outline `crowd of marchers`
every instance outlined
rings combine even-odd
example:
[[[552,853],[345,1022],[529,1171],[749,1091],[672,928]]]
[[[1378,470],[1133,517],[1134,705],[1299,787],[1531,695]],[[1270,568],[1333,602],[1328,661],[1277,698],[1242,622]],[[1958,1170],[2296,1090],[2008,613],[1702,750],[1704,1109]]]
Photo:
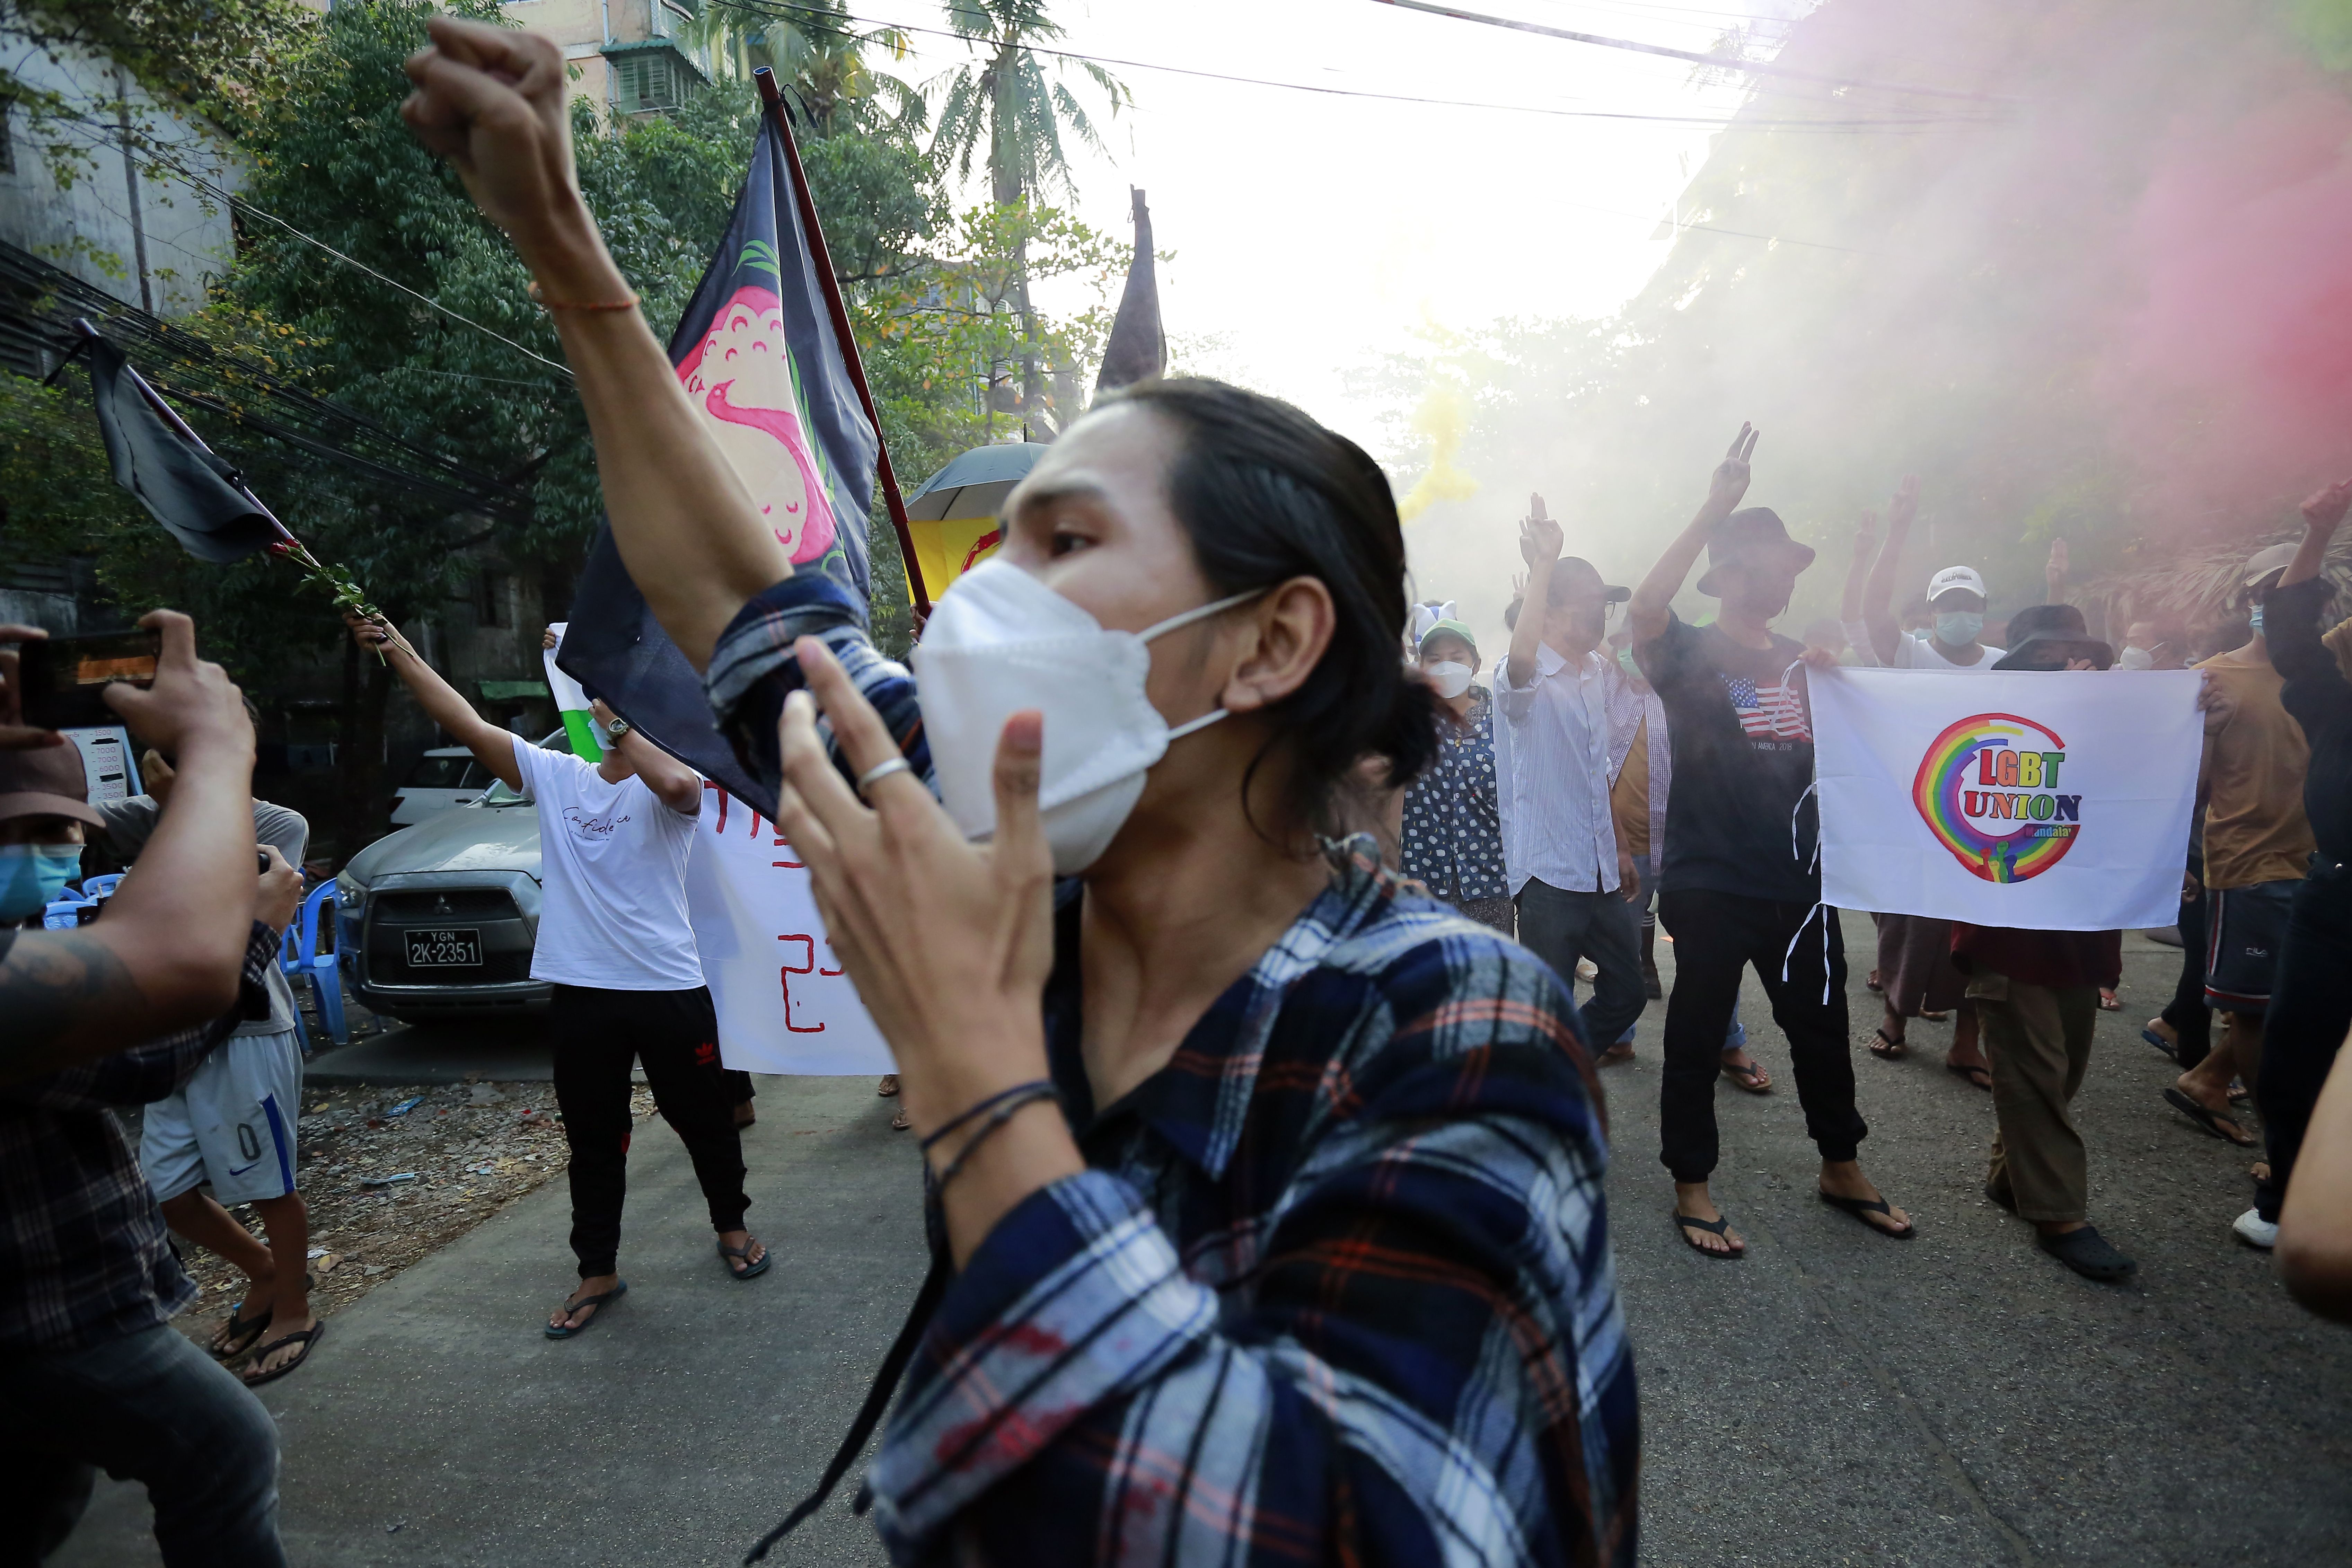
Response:
[[[1412,605],[1394,494],[1363,449],[1290,405],[1213,381],[1149,381],[1103,398],[1053,445],[1004,505],[1002,550],[942,596],[910,670],[881,654],[839,583],[794,566],[712,440],[604,246],[573,174],[562,54],[530,33],[436,16],[404,115],[519,250],[576,373],[619,554],[805,864],[832,947],[888,1044],[922,1163],[930,1275],[834,1464],[770,1542],[808,1516],[881,1429],[861,1490],[894,1561],[1634,1563],[1640,1425],[1601,1188],[1610,1153],[1598,1072],[1628,1051],[1672,939],[1660,1124],[1675,1225],[1708,1258],[1738,1259],[1748,1244],[1714,1200],[1717,1082],[1773,1093],[1736,1007],[1752,967],[1787,1049],[1826,1203],[1895,1243],[1919,1227],[1863,1170],[1842,934],[1811,854],[1811,672],[1842,658],[1902,668],[2097,671],[2177,657],[2177,636],[2137,630],[2120,658],[2053,594],[1988,639],[1986,585],[1964,567],[1937,571],[1916,626],[1890,609],[1913,488],[1856,555],[1843,619],[1793,640],[1772,629],[1814,554],[1748,495],[1757,436],[1741,430],[1689,522],[1630,593],[1574,557],[1539,501],[1522,523],[1528,578],[1489,685],[1470,628]],[[159,610],[154,679],[106,699],[161,763],[147,797],[96,807],[75,749],[20,721],[16,666],[0,658],[0,1149],[10,1220],[0,1239],[0,1513],[36,1562],[71,1531],[100,1468],[145,1483],[167,1563],[279,1563],[276,1427],[251,1386],[298,1371],[323,1342],[302,1289],[303,1211],[270,1108],[293,1108],[277,952],[299,891],[299,823],[251,798],[252,724],[185,618]],[[2247,563],[2248,637],[2206,659],[2204,804],[2189,861],[2181,994],[2148,1034],[2182,1060],[2171,1104],[2218,1137],[2252,1142],[2233,1087],[2252,1090],[2269,1147],[2259,1198],[2236,1225],[2315,1310],[2352,1319],[2352,629],[2325,629],[2323,562],[2351,482],[2312,498],[2303,542]],[[721,1268],[750,1282],[772,1262],[744,1223],[744,1083],[724,1068],[682,893],[700,781],[609,712],[599,762],[538,748],[487,723],[382,622],[355,623],[440,725],[543,812],[546,899],[533,973],[551,982],[579,1282],[531,1332],[626,1332],[618,1252],[634,1060],[693,1160]],[[1995,1103],[1986,1186],[2062,1265],[2105,1280],[2134,1268],[2084,1213],[2088,1150],[2069,1111],[2118,962],[2118,934],[2009,931],[1898,917],[1879,920],[1880,1055],[1930,1013],[1964,1016],[1948,1064]],[[52,931],[34,921],[97,832],[133,845],[134,866],[94,922]],[[205,1343],[169,1325],[191,1295],[166,1234],[227,1252],[253,1283]],[[135,1152],[110,1108],[152,1106]],[[1672,609],[1686,584],[1716,607],[1703,625]]]

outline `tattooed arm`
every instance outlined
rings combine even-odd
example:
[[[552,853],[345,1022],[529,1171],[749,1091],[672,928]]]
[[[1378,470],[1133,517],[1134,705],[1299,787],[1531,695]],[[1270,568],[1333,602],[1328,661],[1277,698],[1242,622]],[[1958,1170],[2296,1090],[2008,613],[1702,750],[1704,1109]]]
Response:
[[[239,691],[219,667],[195,658],[193,624],[184,616],[158,610],[140,623],[161,633],[159,668],[152,689],[110,686],[105,697],[141,739],[177,756],[171,802],[131,874],[96,924],[70,931],[19,932],[0,961],[0,1083],[11,1082],[149,1041],[215,1018],[236,1004],[250,928],[266,895],[273,911],[296,872],[274,871],[258,893],[250,786],[255,739]],[[16,719],[14,688],[0,692],[0,724]]]

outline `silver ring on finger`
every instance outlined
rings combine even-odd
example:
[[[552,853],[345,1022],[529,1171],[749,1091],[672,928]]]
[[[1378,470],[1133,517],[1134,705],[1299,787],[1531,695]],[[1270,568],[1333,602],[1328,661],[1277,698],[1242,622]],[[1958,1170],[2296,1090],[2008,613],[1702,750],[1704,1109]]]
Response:
[[[902,755],[893,757],[861,773],[856,781],[856,791],[862,798],[867,798],[870,786],[879,780],[898,773],[913,771],[910,763]]]

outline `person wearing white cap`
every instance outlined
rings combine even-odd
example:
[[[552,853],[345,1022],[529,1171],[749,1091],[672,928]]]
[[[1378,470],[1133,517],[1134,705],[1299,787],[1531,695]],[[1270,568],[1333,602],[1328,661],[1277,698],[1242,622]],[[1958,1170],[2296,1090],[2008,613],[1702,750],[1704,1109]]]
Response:
[[[1905,476],[1888,506],[1886,540],[1872,567],[1863,596],[1864,625],[1848,630],[1861,662],[1901,668],[1990,671],[2007,650],[1980,642],[1988,594],[1981,575],[1967,565],[1948,566],[1932,574],[1926,595],[1933,627],[1926,637],[1901,629],[1892,614],[1892,593],[1901,551],[1917,508],[1918,483],[1916,476]],[[1876,973],[1885,1012],[1869,1047],[1880,1060],[1894,1061],[1907,1053],[1907,1020],[1920,1016],[1954,1016],[1954,1038],[1944,1062],[1948,1070],[1982,1090],[1992,1089],[1990,1065],[1979,1044],[1978,1009],[1966,995],[1967,978],[1953,963],[1950,921],[1913,915],[1874,914],[1878,936]]]
[[[1972,567],[1951,564],[1934,573],[1925,596],[1934,625],[1925,637],[1901,629],[1892,611],[1892,595],[1905,543],[1917,508],[1918,479],[1906,474],[1888,505],[1886,537],[1864,588],[1862,636],[1849,627],[1848,637],[1866,661],[1892,668],[1936,669],[1988,669],[2006,650],[1981,643],[1988,594],[1982,576]]]
[[[2264,602],[2295,556],[2296,545],[2283,542],[2252,554],[2241,574],[2241,592],[2252,628],[2247,644],[2200,662],[2206,684],[2199,703],[2206,712],[2204,879],[2208,900],[2205,1002],[2226,1017],[2221,1042],[2164,1092],[2166,1100],[2213,1136],[2247,1147],[2257,1142],[2230,1111],[2231,1078],[2257,1084],[2265,1015],[2293,898],[2305,876],[2315,841],[2303,803],[2309,749],[2305,731],[2283,703],[2284,679],[2272,664],[2263,620]],[[2241,1237],[2266,1247],[2275,1227],[2240,1223]]]

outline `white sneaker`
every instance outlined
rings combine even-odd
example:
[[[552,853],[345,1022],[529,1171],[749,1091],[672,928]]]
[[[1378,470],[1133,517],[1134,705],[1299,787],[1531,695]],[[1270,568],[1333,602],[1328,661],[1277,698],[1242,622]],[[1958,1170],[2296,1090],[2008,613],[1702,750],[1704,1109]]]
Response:
[[[2265,1250],[2273,1249],[2278,1231],[2277,1224],[2261,1219],[2258,1210],[2250,1208],[2235,1219],[2231,1230],[2241,1240],[2252,1247]]]

